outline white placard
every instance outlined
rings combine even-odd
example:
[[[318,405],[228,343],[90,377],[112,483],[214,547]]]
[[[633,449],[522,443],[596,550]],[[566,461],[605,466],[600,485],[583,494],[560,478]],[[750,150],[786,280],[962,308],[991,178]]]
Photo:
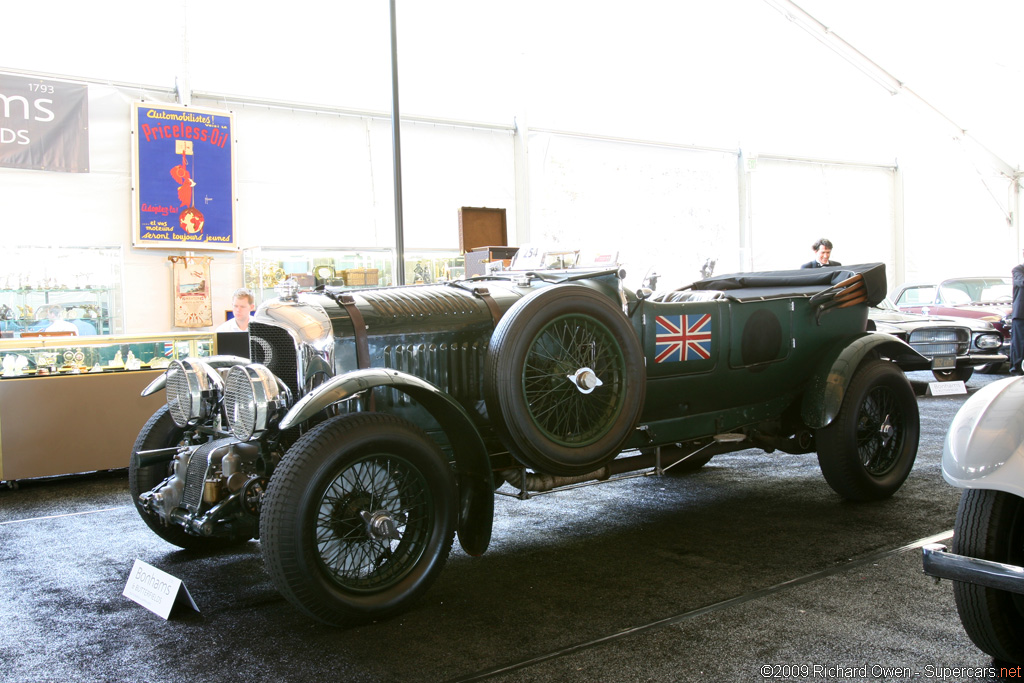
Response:
[[[955,381],[939,382],[930,382],[928,388],[928,394],[934,396],[939,396],[963,394],[967,393],[965,383],[960,380]]]
[[[200,611],[181,580],[136,558],[122,595],[136,602],[166,620],[168,619],[174,605],[179,600],[186,602],[196,611]]]

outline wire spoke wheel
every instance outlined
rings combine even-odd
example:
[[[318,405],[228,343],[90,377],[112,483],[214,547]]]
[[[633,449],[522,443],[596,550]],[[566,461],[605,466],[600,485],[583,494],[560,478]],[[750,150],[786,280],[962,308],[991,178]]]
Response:
[[[426,479],[408,462],[395,456],[379,455],[358,460],[341,471],[322,494],[318,508],[315,534],[318,554],[323,568],[340,586],[352,590],[373,590],[394,583],[414,567],[424,552],[424,541],[432,532],[431,496]]]
[[[893,363],[882,360],[867,360],[859,366],[850,381],[837,414],[832,423],[815,432],[819,465],[828,484],[845,499],[861,501],[876,500],[889,497],[899,489],[909,474],[916,458],[919,434],[919,415],[916,397],[905,375]]]
[[[489,341],[482,385],[488,414],[498,436],[516,459],[533,470],[569,476],[593,471],[617,456],[639,420],[643,408],[646,378],[643,350],[632,322],[608,293],[576,283],[547,286],[517,301],[500,319]]]
[[[261,545],[267,569],[279,591],[297,608],[324,623],[346,626],[392,615],[405,609],[427,589],[443,568],[451,548],[458,516],[456,483],[452,469],[437,444],[422,430],[402,418],[380,413],[359,413],[333,418],[314,427],[295,443],[272,474],[261,516]]]
[[[579,315],[564,315],[549,323],[536,337],[527,354],[523,372],[523,390],[532,420],[537,428],[553,442],[567,446],[578,446],[593,443],[607,433],[615,416],[621,409],[624,393],[625,361],[612,335],[601,323],[589,316]],[[602,384],[597,389],[584,393],[572,378],[582,368],[589,368]]]
[[[881,476],[892,470],[898,461],[906,434],[899,428],[903,423],[903,415],[895,394],[889,387],[879,386],[870,391],[862,404],[857,427],[857,449],[865,470],[873,476]]]

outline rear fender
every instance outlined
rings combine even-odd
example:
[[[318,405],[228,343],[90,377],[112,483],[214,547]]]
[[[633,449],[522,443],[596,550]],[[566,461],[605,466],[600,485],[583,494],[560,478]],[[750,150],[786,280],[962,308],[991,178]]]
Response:
[[[942,473],[947,482],[956,487],[999,490],[1024,498],[1024,422],[1021,418],[1021,412],[1024,407],[1024,378],[1008,378],[988,384],[970,396],[953,419],[945,436],[942,459]]]
[[[805,424],[814,429],[820,429],[830,424],[837,416],[850,381],[862,361],[869,357],[879,356],[891,359],[913,357],[927,364],[928,360],[903,341],[882,333],[868,333],[858,337],[845,340],[833,346],[820,362],[812,377],[809,388],[804,394],[801,405],[801,416]]]
[[[381,368],[368,368],[333,377],[307,394],[294,405],[283,418],[279,426],[281,430],[296,426],[333,404],[375,387],[389,387],[405,393],[422,405],[438,422],[448,437],[455,460],[460,496],[458,531],[459,543],[469,555],[482,555],[488,547],[492,528],[494,503],[493,494],[494,489],[489,459],[483,439],[466,410],[449,395],[421,378],[394,370]]]

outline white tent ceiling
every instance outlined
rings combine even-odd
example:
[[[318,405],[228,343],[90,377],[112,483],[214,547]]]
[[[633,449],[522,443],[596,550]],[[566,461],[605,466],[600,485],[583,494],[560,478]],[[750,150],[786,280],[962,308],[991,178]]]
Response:
[[[963,232],[985,235],[993,249],[976,255],[974,268],[1001,272],[1012,264],[1021,242],[1012,177],[1024,162],[1024,143],[1014,124],[1024,102],[1016,44],[1024,7],[1018,0],[982,0],[969,4],[947,0],[794,0],[718,0],[637,0],[626,5],[595,4],[590,0],[519,0],[513,5],[466,0],[397,0],[401,109],[404,115],[523,125],[531,131],[560,131],[777,156],[899,167],[904,174],[898,214],[905,224],[906,272],[926,274],[943,269]],[[172,88],[210,104],[249,100],[388,112],[391,102],[388,2],[293,1],[285,7],[247,0],[172,0],[160,4],[104,0],[103,11],[119,20],[96,22],[97,2],[52,0],[44,5],[21,2],[5,8],[5,26],[33,27],[45,19],[46,33],[11,28],[0,42],[0,69],[115,83],[124,96],[136,98],[132,85]],[[787,16],[801,11],[903,85],[894,95]],[[801,233],[828,229],[827,220],[794,228]],[[410,185],[424,181],[406,174]],[[636,204],[644,197],[620,197]]]
[[[800,0],[798,5],[904,84],[1011,167],[1018,168],[1024,165],[1024,137],[1020,133],[1020,118],[1024,110],[1024,65],[1019,46],[1021,30],[1024,25],[1024,4],[1005,0],[983,0],[972,4],[948,0],[863,0],[839,2],[832,0]]]
[[[846,156],[846,152],[890,161],[899,150],[899,120],[906,93],[893,97],[778,11],[774,0],[638,0],[628,5],[599,5],[583,0],[522,0],[512,5],[461,0],[397,1],[402,112],[506,123],[513,117],[527,117],[533,126],[707,145]],[[104,12],[121,20],[95,23],[93,3],[55,0],[46,4],[46,39],[31,30],[8,30],[0,49],[0,67],[152,85],[189,87],[195,90],[382,110],[390,109],[388,2],[332,3],[296,0],[285,10],[267,3],[230,0],[214,3],[185,0],[157,5],[126,0],[105,1]],[[1018,43],[1024,4],[1011,0],[981,0],[971,4],[941,0],[795,0],[800,7],[932,105],[1013,169],[1024,164],[1024,139],[1017,134],[1016,119],[1024,99]],[[37,26],[40,11],[30,2],[5,8],[6,26]],[[934,114],[937,130],[953,128]]]

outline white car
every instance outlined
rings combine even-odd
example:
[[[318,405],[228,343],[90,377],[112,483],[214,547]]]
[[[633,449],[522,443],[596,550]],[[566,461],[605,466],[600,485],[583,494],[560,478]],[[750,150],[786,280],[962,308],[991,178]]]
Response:
[[[947,482],[964,490],[956,516],[952,552],[942,545],[932,544],[923,549],[924,572],[930,575],[952,580],[958,613],[967,634],[980,649],[997,659],[1019,665],[1024,664],[1024,418],[1024,378],[1009,378],[986,385],[967,400],[954,418],[946,435],[942,459],[942,473]]]

